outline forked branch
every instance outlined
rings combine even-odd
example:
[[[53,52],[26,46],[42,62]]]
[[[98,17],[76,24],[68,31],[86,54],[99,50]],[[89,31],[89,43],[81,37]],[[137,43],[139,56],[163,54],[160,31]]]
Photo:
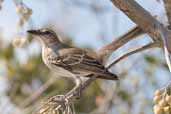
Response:
[[[135,27],[119,37],[115,40],[109,44],[108,44],[103,47],[98,51],[99,55],[103,60],[104,62],[102,63],[105,63],[105,59],[106,61],[110,55],[116,50],[124,45],[130,41],[131,41],[137,37],[138,36],[142,35],[144,32],[137,26]]]

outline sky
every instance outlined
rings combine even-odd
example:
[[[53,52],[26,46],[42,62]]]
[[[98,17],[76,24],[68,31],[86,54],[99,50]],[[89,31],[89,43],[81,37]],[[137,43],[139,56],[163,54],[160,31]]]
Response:
[[[110,42],[114,38],[128,30],[135,25],[122,13],[117,10],[109,0],[71,0],[73,1],[67,0],[48,0],[48,2],[45,0],[36,0],[32,1],[28,0],[24,0],[25,4],[33,9],[33,14],[31,17],[31,22],[26,24],[22,29],[17,24],[17,22],[19,17],[15,11],[15,6],[12,0],[5,0],[2,7],[3,7],[0,13],[0,29],[5,37],[5,39],[10,41],[13,37],[19,34],[26,34],[25,32],[30,26],[34,28],[40,28],[48,24],[54,25],[57,32],[59,35],[69,38],[73,38],[77,45],[87,45],[91,44],[93,48],[100,49],[98,48],[105,44],[102,42],[98,42],[96,38],[101,37],[105,38],[106,43]],[[153,2],[156,0],[138,0],[138,2],[155,15],[161,16],[163,12],[162,4],[157,2]],[[94,4],[98,7],[102,9],[99,11],[93,11],[90,5]],[[97,43],[92,44],[90,42],[95,42]],[[95,3],[98,1],[98,4]]]

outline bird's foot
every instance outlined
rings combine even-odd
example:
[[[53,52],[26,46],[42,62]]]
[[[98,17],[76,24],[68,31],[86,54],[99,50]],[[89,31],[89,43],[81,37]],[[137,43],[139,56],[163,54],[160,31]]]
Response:
[[[74,81],[76,82],[76,86],[65,95],[68,96],[74,96],[77,98],[75,99],[80,99],[82,92],[82,81],[80,77],[76,76]]]
[[[80,85],[75,87],[67,93],[66,96],[70,97],[71,96],[75,96],[77,98],[75,99],[80,99],[82,94],[82,85]]]
[[[80,99],[82,94],[82,81],[80,77],[78,76],[76,76],[75,80],[76,82],[75,90],[76,89],[74,96],[75,94],[76,98],[76,99]]]
[[[75,93],[72,95],[76,96],[76,99],[80,99],[82,95],[82,84],[80,84],[76,89]],[[78,89],[78,90],[77,91],[77,89]]]

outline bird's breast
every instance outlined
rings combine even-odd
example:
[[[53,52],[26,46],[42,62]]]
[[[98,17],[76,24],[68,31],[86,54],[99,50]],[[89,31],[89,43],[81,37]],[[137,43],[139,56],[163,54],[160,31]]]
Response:
[[[66,70],[63,68],[53,64],[49,61],[50,56],[51,57],[57,57],[58,55],[58,53],[55,53],[52,49],[48,48],[44,48],[46,47],[42,48],[42,57],[43,61],[48,68],[52,71],[56,73],[57,73],[58,76],[66,77],[70,77],[70,78],[74,76],[72,73],[67,70]]]
[[[56,52],[52,52],[54,51],[50,48],[44,47],[42,49],[42,57],[43,61],[47,67],[51,69],[50,66],[51,68],[51,62],[49,61],[49,57],[55,57],[58,55],[54,53]]]

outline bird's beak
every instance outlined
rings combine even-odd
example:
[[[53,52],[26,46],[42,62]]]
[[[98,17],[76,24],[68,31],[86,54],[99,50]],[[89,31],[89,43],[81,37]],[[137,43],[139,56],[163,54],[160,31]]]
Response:
[[[28,30],[27,32],[33,35],[40,35],[41,34],[40,30]]]

